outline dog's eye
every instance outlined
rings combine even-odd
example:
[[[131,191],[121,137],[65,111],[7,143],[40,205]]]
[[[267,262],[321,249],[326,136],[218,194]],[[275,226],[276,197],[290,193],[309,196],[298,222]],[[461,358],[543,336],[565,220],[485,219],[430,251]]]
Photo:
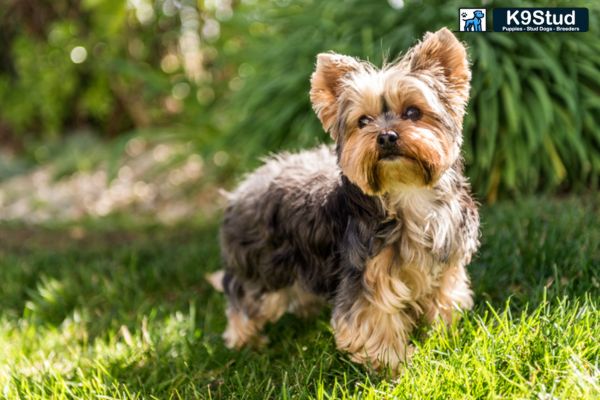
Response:
[[[414,106],[410,106],[405,109],[405,110],[402,116],[403,119],[410,119],[411,121],[415,121],[420,119],[422,115],[421,111],[418,107]]]
[[[358,127],[362,129],[363,128],[371,122],[374,120],[371,117],[364,115],[360,117],[358,121]]]

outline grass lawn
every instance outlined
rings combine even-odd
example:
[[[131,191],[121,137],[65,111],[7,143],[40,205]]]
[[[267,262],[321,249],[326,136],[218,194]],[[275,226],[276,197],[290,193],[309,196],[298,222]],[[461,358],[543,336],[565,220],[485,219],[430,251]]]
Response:
[[[94,221],[73,226],[34,228],[15,225],[0,225],[0,397],[29,399],[66,398],[224,398],[247,399],[280,398],[422,398],[426,399],[503,398],[551,399],[600,398],[600,196],[588,196],[581,199],[529,199],[514,203],[503,203],[483,210],[483,245],[470,270],[476,295],[476,308],[452,329],[420,330],[413,339],[418,350],[402,376],[397,381],[355,365],[335,349],[326,309],[316,320],[304,321],[288,315],[267,329],[272,344],[265,350],[233,352],[225,349],[219,336],[224,327],[223,298],[205,283],[202,275],[219,267],[216,220],[193,222],[175,228],[152,225],[134,226],[121,220]]]

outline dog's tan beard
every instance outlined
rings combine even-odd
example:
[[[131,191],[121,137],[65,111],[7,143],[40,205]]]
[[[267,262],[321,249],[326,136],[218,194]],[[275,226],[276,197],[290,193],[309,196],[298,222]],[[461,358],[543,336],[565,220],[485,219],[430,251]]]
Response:
[[[424,167],[416,160],[404,157],[391,160],[380,160],[377,165],[377,173],[382,191],[387,192],[392,191],[396,186],[401,185],[421,186],[429,183],[429,175],[428,170]]]

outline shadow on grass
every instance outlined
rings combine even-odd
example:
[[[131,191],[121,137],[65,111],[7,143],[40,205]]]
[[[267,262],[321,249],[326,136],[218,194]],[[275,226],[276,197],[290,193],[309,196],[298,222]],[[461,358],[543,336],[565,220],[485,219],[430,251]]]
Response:
[[[181,306],[208,296],[212,291],[204,281],[203,274],[219,266],[216,222],[209,221],[198,225],[173,227],[156,226],[121,229],[81,225],[57,228],[31,228],[14,226],[0,227],[0,285],[1,289],[0,308],[3,314],[12,317],[25,317],[42,324],[59,324],[74,312],[89,316],[94,321],[89,325],[97,334],[117,324],[131,324],[139,322],[140,315],[151,310],[167,313],[178,310]]]

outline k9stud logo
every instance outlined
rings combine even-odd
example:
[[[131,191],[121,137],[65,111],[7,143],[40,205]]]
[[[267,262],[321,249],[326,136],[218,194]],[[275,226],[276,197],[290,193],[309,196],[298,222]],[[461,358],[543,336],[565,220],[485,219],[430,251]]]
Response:
[[[483,32],[487,30],[487,26],[486,21],[487,10],[483,8],[459,8],[459,30],[465,32],[471,31],[474,32]]]
[[[584,32],[588,31],[589,20],[588,9],[584,8],[495,8],[493,11],[493,27],[495,32]]]

